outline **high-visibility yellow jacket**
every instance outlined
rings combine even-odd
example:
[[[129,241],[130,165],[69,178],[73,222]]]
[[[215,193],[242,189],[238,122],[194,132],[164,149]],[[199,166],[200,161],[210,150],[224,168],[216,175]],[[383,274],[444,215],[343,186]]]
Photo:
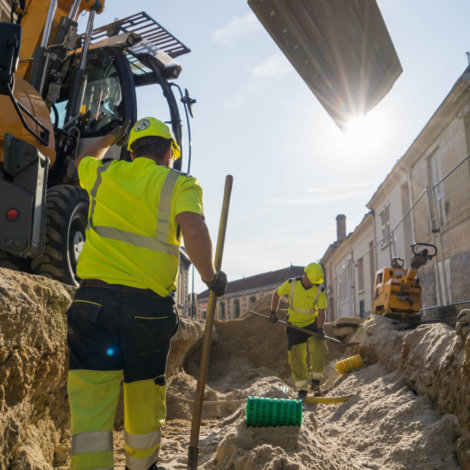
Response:
[[[90,204],[85,244],[78,260],[77,275],[82,279],[90,278],[99,279],[112,284],[120,284],[145,289],[151,289],[160,295],[165,297],[175,290],[181,237],[175,218],[179,213],[187,211],[203,214],[202,201],[202,190],[196,179],[182,174],[172,169],[156,164],[153,160],[143,157],[136,158],[133,162],[121,161],[109,161],[104,163],[92,157],[86,157],[80,163],[78,171],[81,186],[89,192]]]
[[[289,279],[278,287],[277,292],[279,296],[283,296],[287,295],[289,304],[288,309],[288,322],[299,327],[304,327],[316,321],[318,314],[318,309],[326,309],[327,305],[325,287],[321,284],[312,286],[308,288],[304,287],[301,281],[301,277]]]

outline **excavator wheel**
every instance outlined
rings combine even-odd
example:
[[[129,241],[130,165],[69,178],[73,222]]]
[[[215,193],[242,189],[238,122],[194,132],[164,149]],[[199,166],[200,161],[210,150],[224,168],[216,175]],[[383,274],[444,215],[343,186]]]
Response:
[[[85,240],[85,231],[87,224],[89,201],[87,192],[77,186],[67,185],[58,185],[49,189],[47,193],[47,204],[45,249],[44,254],[32,261],[32,268],[35,273],[56,279],[64,283],[77,286],[78,282],[76,275],[76,269],[77,261]]]
[[[7,252],[0,250],[0,267],[25,272],[30,272],[30,260],[25,258],[17,257]]]

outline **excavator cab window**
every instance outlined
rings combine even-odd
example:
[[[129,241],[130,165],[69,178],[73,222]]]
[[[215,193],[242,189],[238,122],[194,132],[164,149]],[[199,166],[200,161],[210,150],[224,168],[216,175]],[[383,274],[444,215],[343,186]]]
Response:
[[[88,81],[80,116],[78,122],[82,137],[89,137],[97,135],[103,135],[109,128],[110,123],[123,122],[122,107],[122,94],[119,79],[116,75],[112,74],[106,77]]]
[[[78,118],[74,124],[80,131],[81,137],[96,137],[104,135],[117,125],[124,121],[124,106],[121,79],[113,55],[107,53],[106,49],[99,49],[90,53],[86,66],[87,76],[87,83],[82,106]],[[60,99],[55,103],[57,118],[55,125],[61,130],[66,124],[64,120],[70,95],[70,78],[74,69],[79,65],[77,58],[73,58],[68,71],[66,79],[61,89]]]
[[[126,56],[134,81],[137,99],[142,103],[146,102],[144,93],[148,93],[145,86],[158,84],[161,86],[160,78],[155,73],[139,56],[128,50],[126,52]],[[161,121],[171,122],[171,113],[168,105],[168,101],[163,92],[162,88],[160,88],[161,93],[154,91],[152,98],[152,109],[147,112],[145,110],[143,115],[157,115]]]

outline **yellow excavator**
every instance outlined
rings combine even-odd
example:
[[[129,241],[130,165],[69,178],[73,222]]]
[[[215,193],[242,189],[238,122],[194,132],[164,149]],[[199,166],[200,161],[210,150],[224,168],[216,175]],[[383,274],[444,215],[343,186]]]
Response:
[[[437,249],[435,245],[424,243],[415,243],[410,246],[413,254],[411,261],[409,270],[404,268],[404,260],[400,258],[392,258],[391,267],[386,267],[377,271],[374,285],[372,310],[374,314],[383,315],[393,318],[404,319],[417,319],[421,306],[421,286],[417,276],[419,268],[423,266],[437,254]]]
[[[145,86],[157,86],[161,93],[153,92],[155,111],[169,120],[178,144],[182,147],[182,123],[178,106],[183,106],[189,131],[189,121],[195,101],[173,81],[179,77],[181,68],[174,58],[191,51],[145,12],[121,19],[102,27],[94,29],[95,16],[104,10],[104,0],[9,0],[7,12],[2,1],[2,18],[8,17],[10,21],[0,23],[0,265],[53,277],[66,283],[76,284],[75,268],[85,237],[88,207],[88,194],[79,187],[74,162],[76,155],[92,140],[105,134],[129,118],[133,124],[137,118],[137,90]],[[113,146],[107,154],[108,158],[129,159],[127,149]],[[89,13],[85,32],[79,35],[77,18],[82,13]],[[181,158],[174,167],[181,170]]]

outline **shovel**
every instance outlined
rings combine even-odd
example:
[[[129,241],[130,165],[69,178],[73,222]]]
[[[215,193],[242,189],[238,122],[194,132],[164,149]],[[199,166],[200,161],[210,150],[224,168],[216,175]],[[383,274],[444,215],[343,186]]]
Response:
[[[203,402],[205,386],[207,378],[210,355],[211,337],[214,320],[215,310],[217,299],[214,292],[210,291],[204,331],[199,374],[196,393],[193,410],[189,447],[188,452],[188,470],[197,470],[198,462],[198,446]],[[216,270],[220,270],[221,266],[227,223],[229,205],[233,179],[232,175],[227,175],[225,183],[224,196],[221,216],[219,226],[218,238],[217,242],[214,265]]]
[[[315,336],[321,339],[326,339],[335,343],[340,344],[344,346],[353,346],[359,343],[353,343],[345,344],[341,341],[335,338],[326,335],[322,335],[316,332],[311,331],[291,324],[285,321],[281,320],[277,320],[277,322],[285,325],[291,328],[312,336]],[[269,320],[270,318],[269,316],[250,310],[249,313],[263,317]]]

